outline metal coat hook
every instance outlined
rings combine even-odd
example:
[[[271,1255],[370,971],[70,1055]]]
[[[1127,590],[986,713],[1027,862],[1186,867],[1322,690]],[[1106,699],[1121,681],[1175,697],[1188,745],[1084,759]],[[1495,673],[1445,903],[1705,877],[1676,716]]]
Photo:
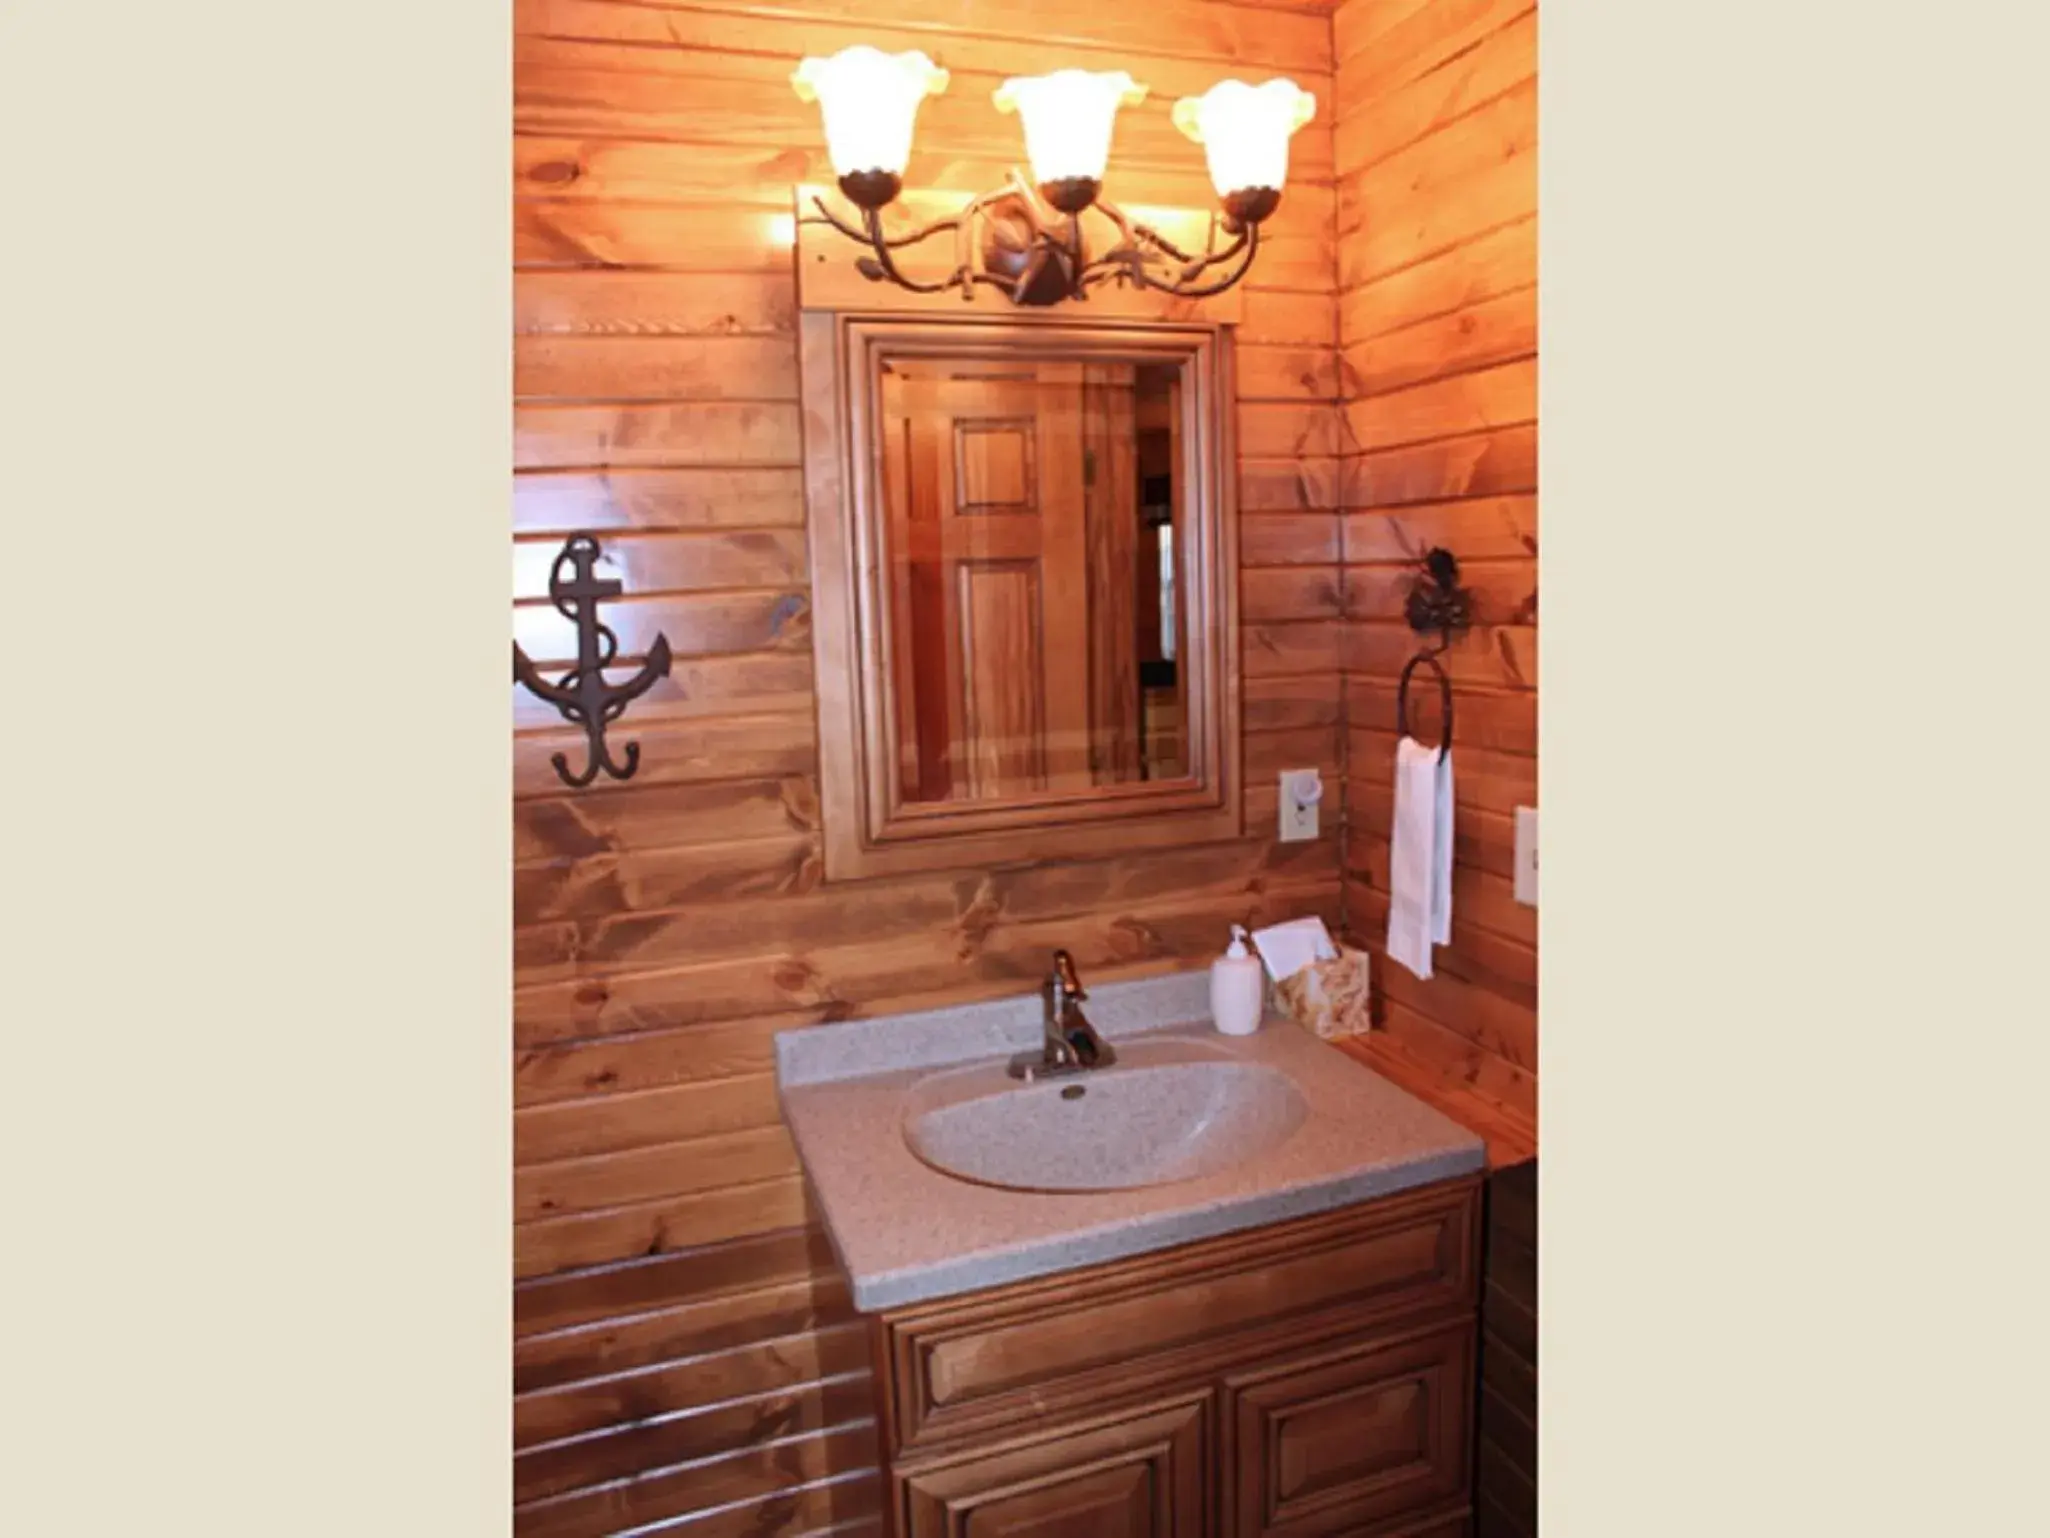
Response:
[[[1398,681],[1397,724],[1398,736],[1409,736],[1407,693],[1412,675],[1420,664],[1427,664],[1437,678],[1441,700],[1442,718],[1441,758],[1448,754],[1452,743],[1454,710],[1451,680],[1438,659],[1452,644],[1455,635],[1471,626],[1472,596],[1458,584],[1458,565],[1455,557],[1443,547],[1432,547],[1424,558],[1424,569],[1412,587],[1405,604],[1405,618],[1412,629],[1418,633],[1439,632],[1439,643],[1416,654],[1405,664]]]
[[[588,741],[587,762],[581,773],[571,773],[565,753],[554,753],[551,760],[558,775],[573,789],[590,785],[601,771],[621,781],[631,778],[639,765],[639,743],[626,744],[623,765],[614,761],[604,728],[620,717],[627,705],[670,671],[671,655],[666,638],[658,633],[641,668],[622,685],[607,685],[602,671],[613,663],[620,649],[616,634],[598,619],[597,603],[621,596],[624,585],[616,579],[599,579],[593,570],[602,553],[597,539],[582,532],[568,538],[551,569],[548,592],[555,607],[577,627],[578,663],[553,685],[544,679],[518,643],[514,642],[514,679],[585,731]]]

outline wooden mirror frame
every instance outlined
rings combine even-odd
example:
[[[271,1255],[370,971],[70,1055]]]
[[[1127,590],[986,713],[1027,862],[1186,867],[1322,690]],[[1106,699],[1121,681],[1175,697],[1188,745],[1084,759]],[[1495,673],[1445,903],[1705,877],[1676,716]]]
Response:
[[[864,314],[806,310],[800,320],[805,476],[812,584],[821,802],[826,880],[1103,855],[1237,837],[1242,825],[1232,347],[1229,327]],[[1186,667],[1186,778],[1096,786],[1086,791],[955,802],[895,802],[893,684],[882,537],[881,362],[892,356],[1170,363],[1179,369],[1186,503],[1176,551],[1186,591],[1181,663]]]

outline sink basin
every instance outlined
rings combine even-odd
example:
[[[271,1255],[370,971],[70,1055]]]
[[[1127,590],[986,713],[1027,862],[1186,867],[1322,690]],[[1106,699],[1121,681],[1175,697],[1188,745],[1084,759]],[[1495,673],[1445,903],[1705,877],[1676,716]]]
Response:
[[[943,1173],[974,1183],[1028,1191],[1079,1192],[1154,1186],[1197,1178],[1245,1162],[1279,1145],[1302,1124],[1308,1109],[1298,1088],[1280,1071],[1207,1050],[1200,1042],[1118,1042],[1119,1062],[1108,1068],[1024,1084],[996,1064],[939,1073],[920,1081],[907,1095],[903,1135],[915,1156]]]

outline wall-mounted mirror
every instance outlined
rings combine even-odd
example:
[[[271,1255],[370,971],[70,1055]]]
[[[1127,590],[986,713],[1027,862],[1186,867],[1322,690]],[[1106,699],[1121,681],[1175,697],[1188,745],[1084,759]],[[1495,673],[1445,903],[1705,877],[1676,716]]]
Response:
[[[1229,435],[1223,403],[1232,400],[1225,333],[1210,328],[888,320],[808,313],[805,318],[806,447],[815,593],[822,792],[829,878],[998,862],[1228,836],[1238,829]]]

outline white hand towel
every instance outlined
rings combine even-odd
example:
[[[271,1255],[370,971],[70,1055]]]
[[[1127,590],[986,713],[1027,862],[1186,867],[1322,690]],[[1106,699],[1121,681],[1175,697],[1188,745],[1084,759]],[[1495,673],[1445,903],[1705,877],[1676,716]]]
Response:
[[[1390,901],[1386,947],[1388,954],[1422,980],[1432,977],[1432,945],[1449,943],[1453,854],[1453,787],[1450,755],[1404,736],[1397,746],[1390,868]]]

